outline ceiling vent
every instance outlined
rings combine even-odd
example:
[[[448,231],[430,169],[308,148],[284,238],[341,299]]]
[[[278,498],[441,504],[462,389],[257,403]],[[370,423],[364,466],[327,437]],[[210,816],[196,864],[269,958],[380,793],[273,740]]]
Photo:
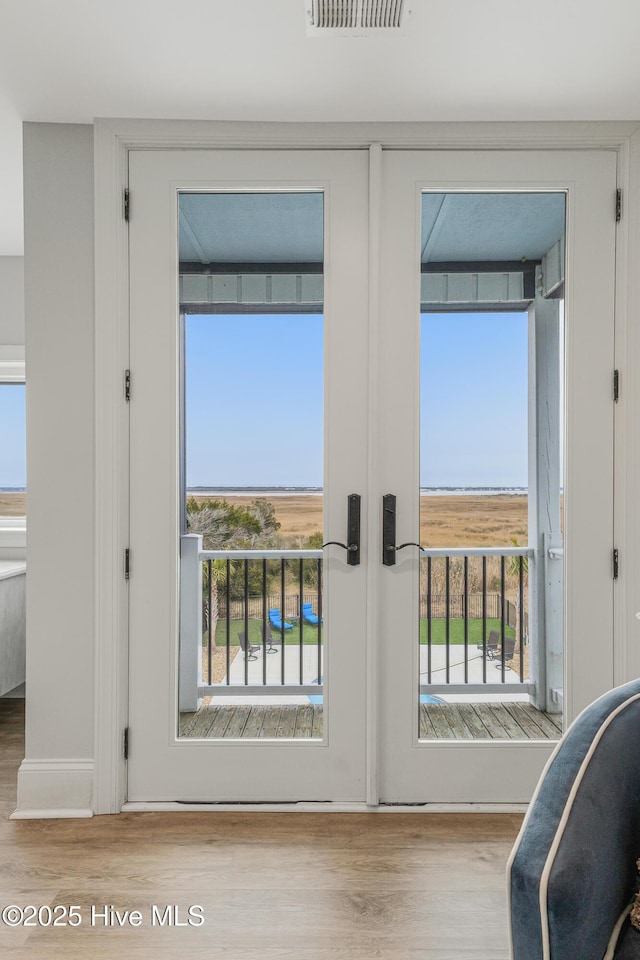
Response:
[[[411,11],[408,7],[408,0],[305,0],[307,23],[307,36],[322,37],[355,37],[400,35],[405,32]]]

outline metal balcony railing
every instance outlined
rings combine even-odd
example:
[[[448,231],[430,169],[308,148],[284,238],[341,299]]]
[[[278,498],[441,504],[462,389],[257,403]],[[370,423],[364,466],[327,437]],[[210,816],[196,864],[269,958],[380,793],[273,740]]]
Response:
[[[200,536],[189,535],[182,538],[181,603],[180,710],[195,710],[202,696],[320,695],[323,691],[323,649],[325,638],[322,580],[322,550],[203,550]],[[532,692],[536,689],[529,665],[529,564],[536,560],[532,548],[422,549],[419,566],[419,649],[420,693],[454,692]]]
[[[423,694],[439,692],[498,692],[508,687],[510,692],[532,692],[534,687],[529,664],[529,565],[536,558],[533,549],[522,547],[505,548],[449,548],[420,550],[420,689]]]

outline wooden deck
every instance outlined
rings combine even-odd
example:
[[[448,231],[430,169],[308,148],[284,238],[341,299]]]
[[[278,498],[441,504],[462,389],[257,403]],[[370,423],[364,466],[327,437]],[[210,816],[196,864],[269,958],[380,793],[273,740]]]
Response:
[[[420,739],[558,739],[561,734],[561,717],[539,712],[527,703],[469,703],[465,704],[424,704],[420,706]],[[321,738],[323,734],[323,705],[310,705],[257,706],[248,704],[236,706],[203,705],[196,713],[184,713],[180,715],[180,736],[187,738],[214,739],[223,738]]]

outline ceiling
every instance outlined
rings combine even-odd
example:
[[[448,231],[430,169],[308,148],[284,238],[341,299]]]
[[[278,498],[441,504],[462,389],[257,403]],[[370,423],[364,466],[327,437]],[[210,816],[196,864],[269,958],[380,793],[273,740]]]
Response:
[[[0,256],[22,253],[21,121],[92,122],[94,117],[122,117],[306,121],[551,120],[631,120],[640,119],[640,2],[633,0],[539,0],[534,5],[505,0],[411,0],[411,24],[405,36],[361,39],[323,39],[306,37],[304,0],[62,0],[0,0]]]

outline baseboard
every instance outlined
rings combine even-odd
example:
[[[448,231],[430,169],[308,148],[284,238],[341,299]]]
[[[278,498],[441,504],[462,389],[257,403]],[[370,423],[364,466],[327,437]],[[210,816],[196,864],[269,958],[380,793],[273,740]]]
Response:
[[[93,803],[95,764],[94,760],[57,759],[36,760],[24,759],[18,773],[18,798],[17,807],[10,819],[86,818],[93,816]]]
[[[448,803],[400,804],[369,806],[364,803],[325,802],[267,803],[254,804],[248,803],[193,803],[169,801],[149,802],[138,801],[124,803],[121,812],[252,812],[345,813],[368,813],[381,814],[404,813],[420,813],[424,814],[445,813],[522,814],[526,812],[528,804],[524,803]]]

